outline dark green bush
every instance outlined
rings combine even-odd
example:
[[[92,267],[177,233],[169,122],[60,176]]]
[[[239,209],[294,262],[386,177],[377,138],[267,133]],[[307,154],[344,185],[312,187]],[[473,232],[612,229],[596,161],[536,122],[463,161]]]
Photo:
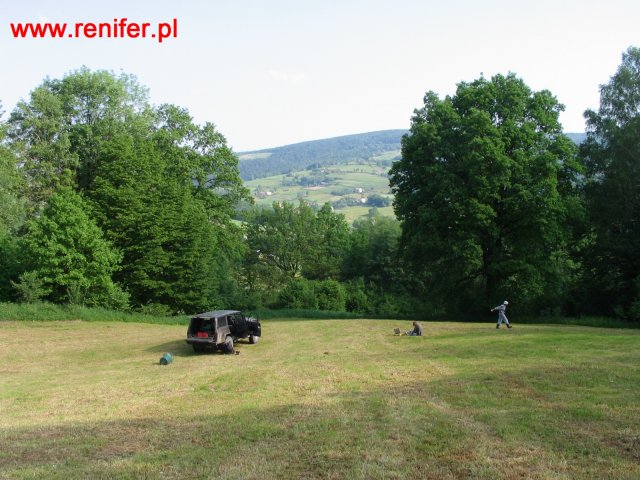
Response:
[[[314,310],[318,309],[318,303],[316,298],[312,281],[301,279],[293,279],[279,292],[276,306],[277,308]]]
[[[317,303],[319,309],[325,311],[345,311],[346,293],[344,286],[340,282],[333,280],[316,281],[313,287]]]
[[[365,313],[369,311],[369,299],[366,290],[363,278],[358,278],[347,283],[345,287],[346,293],[346,310],[350,312],[356,312]]]

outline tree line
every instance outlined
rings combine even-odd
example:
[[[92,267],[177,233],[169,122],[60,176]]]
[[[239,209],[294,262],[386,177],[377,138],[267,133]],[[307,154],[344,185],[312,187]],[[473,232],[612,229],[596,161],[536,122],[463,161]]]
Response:
[[[425,316],[444,313],[471,318],[505,297],[522,314],[605,315],[640,321],[640,272],[637,257],[640,234],[640,49],[632,47],[623,54],[621,66],[601,89],[600,109],[586,111],[586,139],[578,148],[564,132],[558,118],[563,107],[550,91],[533,91],[513,73],[459,83],[454,95],[443,98],[429,91],[402,139],[402,155],[389,172],[397,220],[378,215],[374,209],[351,225],[328,204],[319,208],[305,203],[275,203],[269,209],[245,208],[252,200],[240,177],[237,158],[213,124],[197,125],[185,109],[172,105],[151,106],[146,89],[132,76],[82,68],[59,79],[46,79],[0,123],[0,301],[51,301],[157,313],[186,313],[217,308],[286,308],[360,312],[365,314]]]
[[[187,111],[172,105],[150,106],[146,90],[132,76],[82,69],[59,80],[46,80],[32,92],[28,101],[21,101],[2,126],[2,179],[8,200],[2,204],[0,247],[2,254],[2,300],[14,300],[38,298],[60,303],[79,303],[121,309],[132,308],[171,311],[190,311],[217,302],[226,291],[226,278],[239,251],[234,240],[243,235],[232,221],[238,201],[250,197],[238,175],[236,158],[213,124],[195,125]]]

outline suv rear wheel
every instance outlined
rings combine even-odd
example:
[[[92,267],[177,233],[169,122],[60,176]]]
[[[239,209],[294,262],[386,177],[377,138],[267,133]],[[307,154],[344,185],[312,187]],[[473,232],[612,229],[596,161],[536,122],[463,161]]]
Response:
[[[234,353],[234,346],[233,339],[231,336],[227,336],[225,341],[225,345],[224,347],[225,353],[230,354]]]

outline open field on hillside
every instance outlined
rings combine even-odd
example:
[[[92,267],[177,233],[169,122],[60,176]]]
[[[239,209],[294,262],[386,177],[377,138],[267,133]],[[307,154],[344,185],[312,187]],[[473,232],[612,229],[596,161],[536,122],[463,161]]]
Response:
[[[375,164],[354,164],[329,166],[322,169],[330,180],[320,185],[308,186],[285,184],[293,178],[285,175],[280,175],[257,179],[245,182],[245,186],[250,189],[257,205],[270,205],[274,202],[281,202],[285,201],[296,203],[301,198],[310,203],[317,202],[319,206],[327,202],[333,203],[343,198],[351,198],[357,201],[375,194],[392,199],[391,193],[386,173],[388,169]],[[358,206],[351,206],[335,210],[339,213],[344,213],[349,223],[361,216],[367,214],[372,205],[364,203]],[[392,206],[378,208],[381,215],[394,216]],[[312,175],[317,172],[307,170],[294,173],[299,178]]]
[[[263,339],[256,345],[240,344],[240,355],[194,354],[184,340],[185,326],[106,322],[0,322],[0,478],[161,478],[294,479],[459,478],[502,479],[640,478],[640,335],[639,331],[567,326],[517,325],[511,330],[496,330],[491,324],[425,323],[425,338],[392,336],[392,327],[410,328],[409,322],[380,320],[268,320],[263,323]],[[157,365],[164,351],[174,353],[175,361],[167,366]]]

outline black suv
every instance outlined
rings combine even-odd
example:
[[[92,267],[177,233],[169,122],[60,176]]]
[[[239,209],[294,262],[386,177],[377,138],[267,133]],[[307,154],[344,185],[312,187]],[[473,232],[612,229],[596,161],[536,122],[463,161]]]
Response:
[[[261,324],[257,318],[244,316],[240,311],[230,310],[221,310],[197,314],[191,318],[187,333],[187,343],[192,345],[195,352],[201,352],[209,349],[213,350],[220,349],[227,353],[234,353],[234,342],[241,338],[248,338],[251,344],[257,343],[261,335]]]

